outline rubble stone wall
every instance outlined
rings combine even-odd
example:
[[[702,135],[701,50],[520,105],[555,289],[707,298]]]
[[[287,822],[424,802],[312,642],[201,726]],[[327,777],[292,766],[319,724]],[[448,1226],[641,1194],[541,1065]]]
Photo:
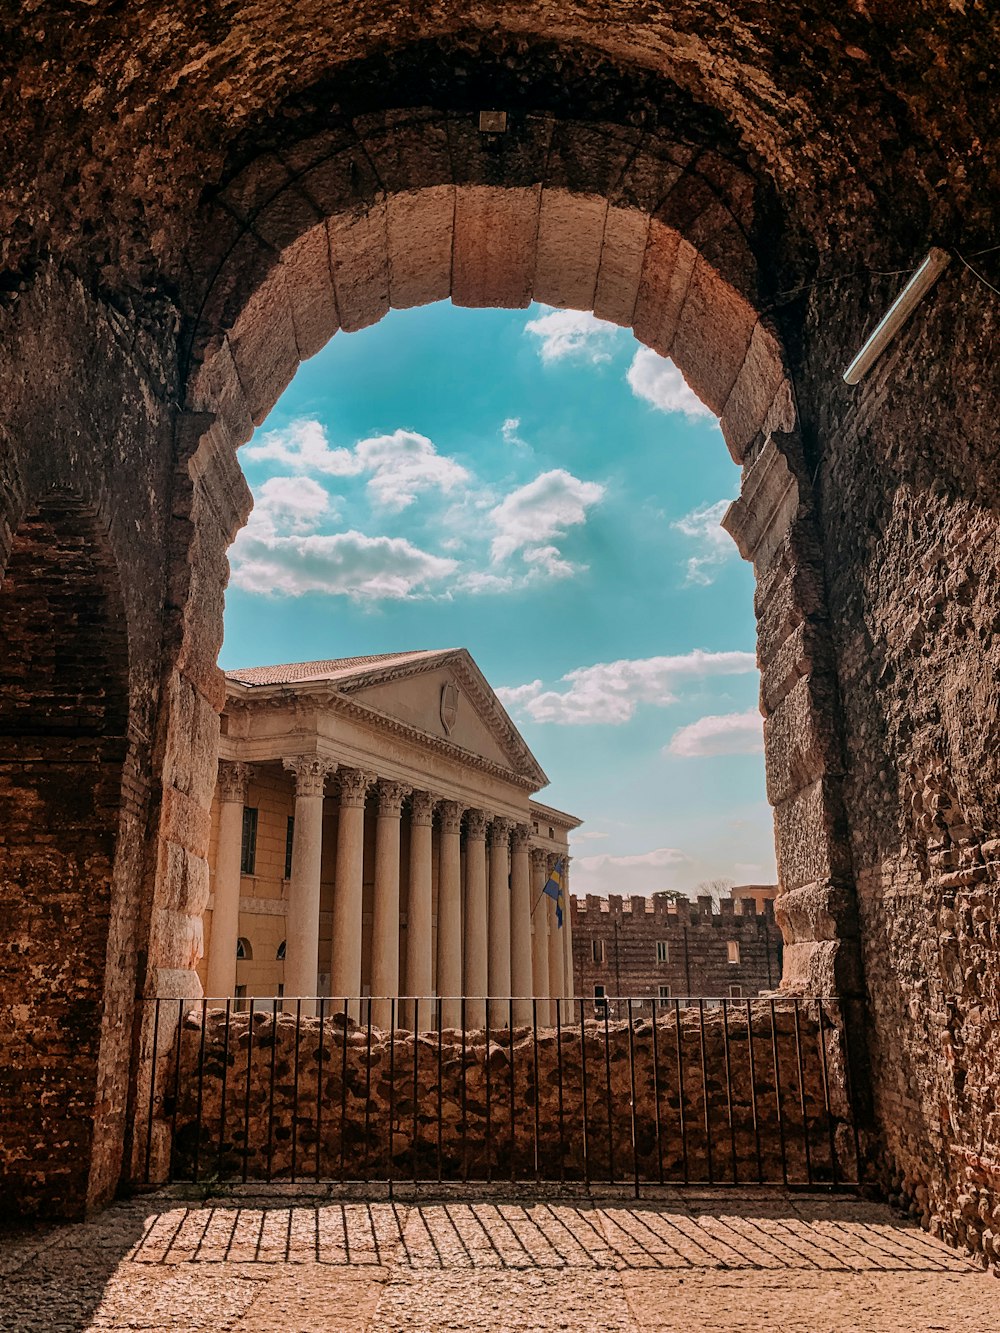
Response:
[[[745,1008],[681,1011],[679,1029],[674,1013],[657,1019],[655,1036],[648,1016],[627,1022],[577,1019],[560,1030],[523,1028],[486,1035],[483,1031],[405,1032],[367,1031],[344,1019],[300,1019],[290,1014],[254,1013],[251,1049],[249,1013],[231,1014],[208,1010],[203,1029],[200,1007],[188,1013],[181,1032],[179,1075],[175,1048],[162,1060],[157,1098],[165,1127],[175,1122],[173,1177],[198,1178],[288,1179],[294,1151],[296,1175],[356,1179],[401,1176],[448,1179],[497,1177],[626,1180],[666,1181],[806,1182],[854,1179],[856,1167],[853,1135],[844,1086],[841,1040],[828,1009],[823,1016],[824,1052],[820,1052],[818,1010],[804,1004],[797,1016],[789,1004],[772,1007],[759,1001],[752,1005],[752,1054]],[[154,1179],[169,1173],[169,1139],[164,1128],[156,1136],[152,1158]]]

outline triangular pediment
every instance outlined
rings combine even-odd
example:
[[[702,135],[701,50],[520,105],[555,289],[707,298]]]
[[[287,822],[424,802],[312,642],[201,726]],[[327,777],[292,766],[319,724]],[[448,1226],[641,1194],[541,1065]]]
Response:
[[[525,778],[531,778],[537,788],[547,784],[547,778],[481,672],[464,648],[398,659],[363,667],[335,681],[338,692],[350,697],[353,703],[398,721]]]

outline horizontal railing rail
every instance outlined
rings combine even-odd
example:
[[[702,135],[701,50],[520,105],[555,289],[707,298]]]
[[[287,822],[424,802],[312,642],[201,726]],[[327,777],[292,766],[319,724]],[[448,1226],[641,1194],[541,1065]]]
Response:
[[[849,1038],[837,999],[779,997],[680,997],[533,998],[503,997],[297,997],[200,1000],[164,998],[149,1001],[147,1030],[152,1059],[145,1119],[144,1183],[347,1181],[547,1181],[644,1185],[662,1184],[848,1186],[860,1182],[860,1157],[848,1083]]]

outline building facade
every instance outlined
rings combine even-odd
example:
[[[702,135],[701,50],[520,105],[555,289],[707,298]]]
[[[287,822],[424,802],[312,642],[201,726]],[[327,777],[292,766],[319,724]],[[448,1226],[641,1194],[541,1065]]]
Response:
[[[655,894],[651,897],[611,895],[606,898],[588,893],[585,900],[571,897],[575,989],[578,995],[599,1001],[606,996],[638,997],[667,1000],[690,996],[742,999],[779,986],[782,967],[782,936],[769,899],[764,899],[764,911],[758,912],[754,894],[741,899],[723,899],[715,912],[710,897],[674,900],[670,894]]]
[[[434,1026],[436,1005],[415,1009],[411,998],[441,997],[440,1020],[448,1028],[463,1020],[472,1028],[486,1021],[486,996],[495,997],[490,1022],[505,1023],[512,1011],[499,997],[513,997],[513,1021],[531,1020],[531,997],[545,997],[538,1018],[552,1018],[548,997],[572,995],[572,925],[568,911],[559,929],[553,900],[541,890],[558,859],[568,860],[568,834],[580,821],[531,798],[548,780],[469,654],[459,648],[264,667],[228,673],[218,781],[213,804],[209,856],[212,892],[204,919],[203,985],[209,998],[297,997],[311,1013],[313,997],[328,996],[360,1013],[360,998],[371,996],[373,1022]]]

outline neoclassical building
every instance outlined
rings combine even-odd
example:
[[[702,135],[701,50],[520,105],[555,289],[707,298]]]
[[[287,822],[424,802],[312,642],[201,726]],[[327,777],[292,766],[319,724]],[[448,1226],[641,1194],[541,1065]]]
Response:
[[[441,1022],[456,1027],[464,1014],[470,1028],[486,1021],[485,997],[514,997],[514,1021],[530,1021],[533,996],[541,1023],[554,1017],[549,997],[573,995],[571,914],[558,929],[554,902],[541,891],[558,857],[568,858],[568,835],[581,821],[531,799],[549,781],[467,650],[410,652],[253,668],[228,673],[209,857],[212,891],[204,919],[203,983],[208,997],[372,997],[373,1022],[388,1025],[391,997],[442,997]],[[496,999],[490,1022],[507,1023],[510,1007]],[[413,1022],[413,1003],[404,998],[397,1007],[398,1022]],[[433,1026],[430,1003],[419,1013],[420,1026]]]

